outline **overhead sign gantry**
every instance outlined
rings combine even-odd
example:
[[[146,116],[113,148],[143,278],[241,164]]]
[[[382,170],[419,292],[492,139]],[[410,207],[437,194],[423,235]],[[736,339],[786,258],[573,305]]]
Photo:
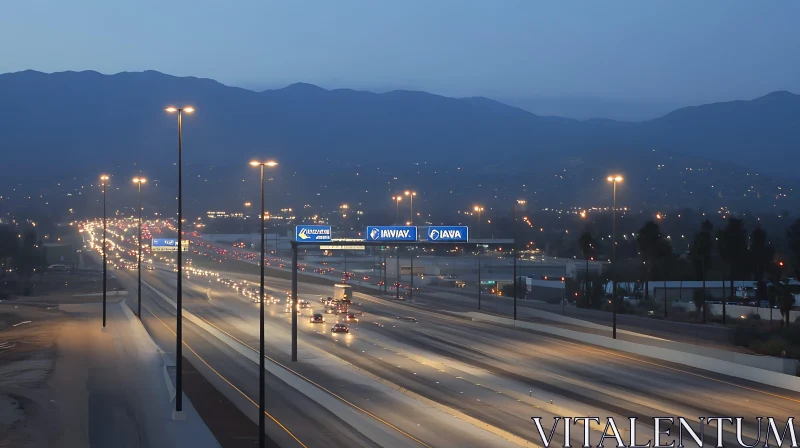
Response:
[[[336,239],[332,237],[332,228],[328,225],[296,225],[295,238],[291,243],[292,249],[292,277],[291,281],[292,313],[292,361],[297,361],[297,264],[298,246],[306,247],[313,246],[324,249],[363,250],[368,247],[428,245],[433,246],[445,244],[467,243],[469,239],[469,230],[467,226],[422,226],[422,241],[416,226],[367,226],[361,238],[344,238]],[[410,283],[413,291],[413,275]],[[410,259],[413,273],[413,258]],[[400,271],[398,258],[398,272]]]

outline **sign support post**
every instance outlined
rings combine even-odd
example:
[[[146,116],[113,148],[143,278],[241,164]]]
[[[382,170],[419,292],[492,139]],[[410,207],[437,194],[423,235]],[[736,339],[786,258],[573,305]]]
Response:
[[[413,297],[414,285],[413,281],[414,279],[414,275],[413,254],[410,254],[410,266],[411,270],[410,285],[410,291],[409,295],[410,299],[410,302],[413,303]]]
[[[296,242],[292,242],[291,246],[292,248],[292,279],[291,283],[292,323],[292,337],[291,360],[293,362],[297,362],[297,336],[298,332],[297,325],[297,305],[298,301],[297,296],[297,246]]]

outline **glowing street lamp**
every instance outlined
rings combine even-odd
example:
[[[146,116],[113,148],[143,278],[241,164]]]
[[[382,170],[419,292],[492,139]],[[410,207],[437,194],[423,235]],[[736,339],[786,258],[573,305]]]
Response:
[[[137,266],[138,274],[138,296],[137,315],[141,321],[141,292],[142,288],[141,271],[142,247],[142,216],[141,193],[141,186],[148,181],[144,178],[136,177],[131,180],[137,185],[138,193],[137,210],[138,208],[138,255]]]
[[[527,201],[525,200],[519,199],[514,203],[513,210],[513,220],[512,224],[513,228],[513,254],[514,258],[513,267],[513,286],[514,292],[513,296],[514,300],[513,315],[515,321],[517,318],[517,288],[518,290],[517,267],[518,250],[517,241],[517,206],[524,206]]]
[[[617,304],[616,270],[616,212],[617,208],[616,203],[616,197],[617,183],[621,182],[624,179],[619,175],[608,176],[607,181],[613,183],[613,196],[612,219],[612,259],[611,263],[612,269],[612,325],[612,335],[615,340],[616,338],[617,328],[616,324]]]
[[[399,223],[399,204],[402,200],[402,196],[398,195],[399,196],[393,196],[392,199],[393,200],[396,202],[396,216],[395,223]]]
[[[178,206],[177,229],[177,258],[176,311],[176,406],[175,408],[176,418],[180,418],[182,414],[182,300],[182,282],[183,278],[182,259],[182,228],[183,224],[182,209],[182,117],[183,113],[191,114],[195,111],[193,107],[187,106],[180,108],[170,106],[164,110],[169,113],[177,113],[178,117]]]
[[[102,253],[103,263],[103,302],[102,325],[104,329],[106,326],[106,315],[107,293],[107,257],[106,240],[107,228],[106,205],[106,189],[108,181],[110,177],[107,175],[101,175],[100,177],[103,199],[103,249]]]
[[[260,276],[260,336],[259,347],[260,351],[259,388],[259,448],[265,448],[265,391],[264,387],[265,377],[265,363],[264,359],[265,345],[265,314],[264,309],[265,293],[265,198],[264,167],[274,167],[279,164],[274,161],[258,162],[260,161],[251,161],[250,165],[254,167],[260,167],[261,207],[261,220],[260,224],[261,230]],[[296,302],[293,306],[293,323],[296,327],[297,313]]]
[[[484,209],[483,207],[476,205],[473,208],[474,211],[478,213],[478,236],[480,239],[481,235],[481,214]]]
[[[409,196],[410,200],[410,217],[409,224],[413,223],[413,198],[417,193],[415,192],[406,190],[404,193],[405,196]]]

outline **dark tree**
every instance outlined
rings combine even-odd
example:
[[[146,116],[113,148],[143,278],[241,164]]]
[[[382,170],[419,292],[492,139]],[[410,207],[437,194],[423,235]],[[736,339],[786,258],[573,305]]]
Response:
[[[743,222],[737,218],[729,218],[725,227],[717,231],[717,243],[720,256],[726,264],[730,278],[730,295],[731,301],[735,297],[734,282],[736,278],[742,279],[749,271],[748,257],[747,232]],[[726,320],[726,305],[727,299],[723,297],[723,324]]]
[[[800,278],[800,218],[798,218],[791,225],[787,232],[788,243],[791,254],[791,264],[796,278]]]
[[[785,324],[787,327],[790,323],[790,313],[791,309],[794,304],[794,296],[790,291],[788,285],[782,282],[777,289],[777,304],[780,311],[782,315],[785,320]]]
[[[705,290],[695,290],[693,293],[693,301],[698,313],[702,312],[702,322],[705,323],[706,321],[706,303],[709,299],[707,295]]]
[[[752,272],[756,281],[759,282],[763,281],[768,267],[773,261],[775,253],[775,249],[767,238],[767,234],[759,226],[751,233],[750,240],[750,250]]]
[[[772,244],[768,241],[766,232],[758,227],[751,233],[750,240],[750,262],[754,279],[757,283],[757,300],[760,301],[766,299],[766,289],[765,276],[769,266],[774,262],[775,249]]]
[[[585,261],[586,267],[583,283],[583,294],[588,297],[589,294],[588,284],[589,272],[589,261],[593,256],[596,250],[596,241],[588,229],[580,235],[578,243],[583,257]]]
[[[21,276],[27,276],[33,273],[41,264],[41,252],[37,243],[35,232],[32,229],[25,232],[19,252],[16,265],[17,271]]]
[[[668,303],[666,281],[667,283],[667,274],[671,265],[673,264],[673,252],[671,242],[663,237],[657,244],[655,258],[655,262],[658,266],[662,276],[664,284],[664,307],[665,317],[668,317]]]
[[[650,275],[660,255],[662,242],[662,235],[658,224],[652,221],[647,221],[638,233],[636,239],[640,256],[645,266],[644,293],[644,298],[647,302],[649,295],[649,283]]]
[[[19,252],[19,237],[12,227],[5,225],[0,225],[0,266],[4,269],[0,269],[0,277],[4,274],[6,268],[14,265]]]
[[[693,264],[697,276],[702,282],[702,293],[703,303],[705,303],[705,299],[707,295],[706,287],[707,273],[711,267],[714,244],[713,239],[713,225],[709,220],[705,220],[701,225],[701,229],[695,234],[693,243],[690,249],[690,258]],[[706,310],[703,306],[702,313],[702,322],[706,323]]]

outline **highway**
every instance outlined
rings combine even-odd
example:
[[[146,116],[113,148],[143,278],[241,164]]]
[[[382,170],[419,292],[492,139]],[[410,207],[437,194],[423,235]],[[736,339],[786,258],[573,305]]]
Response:
[[[732,331],[728,328],[716,325],[707,325],[670,321],[633,315],[619,314],[617,318],[618,329],[630,331],[673,341],[735,351],[749,351],[732,344]],[[422,289],[414,292],[413,297],[419,302],[441,309],[464,311],[478,310],[478,296],[474,287],[468,289],[440,287],[414,284]],[[607,336],[611,336],[612,313],[603,311],[584,309],[539,301],[517,300],[518,319],[540,321],[541,310],[608,326]],[[480,310],[505,316],[513,316],[514,308],[513,298],[500,296],[484,291],[481,297]],[[560,276],[564,274],[564,266],[552,259],[548,261],[540,260],[525,260],[518,268],[519,276],[532,273]],[[484,278],[513,278],[508,262],[486,257],[486,263],[497,263],[492,268],[483,266]],[[463,270],[475,266],[475,258],[451,259],[433,263],[448,269],[459,267]],[[250,263],[255,263],[255,252],[244,249],[237,249],[214,243],[214,248],[225,248],[234,255],[246,254],[248,258],[239,258]],[[396,263],[391,255],[387,260],[387,283],[392,284],[396,278]],[[366,264],[363,257],[349,259],[348,269],[358,273],[358,267],[371,265],[371,256]],[[345,271],[341,258],[329,262],[326,257],[325,266],[336,268],[338,272]],[[364,289],[371,287],[378,292],[375,282],[383,278],[367,269],[372,278]],[[290,278],[288,269],[280,270],[274,269],[271,274],[280,278]],[[210,244],[199,239],[192,238],[193,243]],[[318,262],[311,262],[308,267],[322,267]],[[333,282],[335,275],[321,276]],[[291,262],[281,259],[285,267]],[[553,294],[560,295],[560,290],[554,289]],[[408,282],[406,278],[400,278],[404,285]],[[407,260],[400,263],[408,265]],[[304,263],[301,256],[299,263]],[[619,338],[627,338],[621,334]],[[201,253],[208,251],[201,249]]]
[[[553,416],[613,416],[619,421],[635,416],[650,422],[654,416],[745,416],[745,434],[755,442],[755,416],[774,416],[782,421],[800,408],[800,394],[682,366],[580,344],[547,335],[474,322],[356,292],[357,309],[366,313],[346,337],[330,335],[331,315],[325,324],[310,324],[307,318],[299,317],[300,361],[289,366],[292,370],[390,426],[411,446],[502,446],[494,435],[500,435],[507,446],[541,440],[530,418],[537,416],[550,423]],[[339,426],[341,420],[273,377],[268,379],[269,412],[308,446],[347,446],[376,444],[353,427]],[[244,343],[257,348],[258,330],[258,305],[210,277],[192,276],[184,281],[184,308]],[[214,355],[210,362],[251,397],[257,396],[257,368],[201,330],[187,325],[184,341]],[[270,305],[267,314],[267,357],[288,366],[290,318],[281,305]],[[174,297],[175,276],[170,265],[146,272],[144,281],[166,296]],[[489,424],[486,439],[479,441],[460,424],[428,418],[421,406],[434,408],[472,426]],[[259,280],[239,262],[220,263],[220,275],[255,283]],[[331,295],[331,286],[299,282],[299,296],[315,305],[319,297]],[[146,303],[165,322],[173,318],[156,295],[148,293]],[[287,279],[267,278],[270,293],[283,298],[290,285]],[[408,400],[374,390],[376,385],[362,378],[377,379],[400,390]],[[135,271],[116,271],[123,283],[134,285]],[[716,428],[705,427],[706,445],[713,446]],[[269,436],[283,446],[290,441],[273,429]],[[571,438],[578,443],[581,431],[574,427]],[[603,427],[593,427],[595,445]],[[726,426],[726,439],[733,440],[733,428]]]

